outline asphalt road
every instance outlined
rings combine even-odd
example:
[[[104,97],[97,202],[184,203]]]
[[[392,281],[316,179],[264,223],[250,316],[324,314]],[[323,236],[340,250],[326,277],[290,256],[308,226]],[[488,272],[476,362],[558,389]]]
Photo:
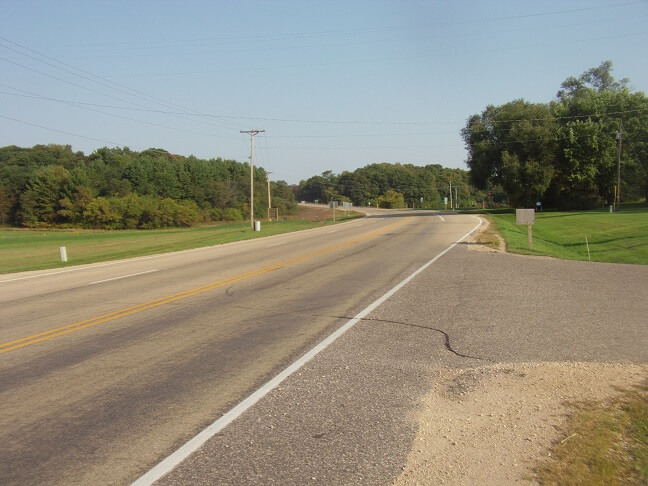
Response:
[[[125,484],[133,481],[346,321],[475,226],[475,217],[408,212],[377,213],[371,217],[338,226],[203,249],[60,270],[0,276],[0,484]]]

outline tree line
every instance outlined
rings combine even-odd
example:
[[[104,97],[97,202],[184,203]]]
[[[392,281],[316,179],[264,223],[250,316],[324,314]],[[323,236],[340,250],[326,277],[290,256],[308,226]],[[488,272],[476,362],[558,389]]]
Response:
[[[470,116],[462,133],[467,148],[471,182],[480,189],[500,185],[507,194],[509,203],[514,206],[534,206],[538,200],[546,207],[569,209],[587,209],[613,203],[618,190],[617,179],[620,161],[621,184],[620,193],[623,200],[629,201],[648,196],[648,99],[643,92],[631,92],[628,79],[616,80],[612,75],[612,61],[605,61],[599,66],[588,70],[578,77],[570,77],[563,82],[555,100],[545,103],[531,103],[519,98],[499,106],[488,105],[481,113]]]
[[[0,224],[28,227],[79,227],[109,229],[155,228],[193,225],[200,222],[217,221],[240,221],[249,217],[250,164],[218,158],[209,160],[175,155],[161,149],[150,149],[138,152],[123,148],[101,148],[87,156],[80,152],[73,152],[69,145],[37,145],[31,148],[11,146],[0,148]],[[296,201],[290,187],[283,181],[271,181],[272,204],[279,209],[280,215],[296,211]],[[255,168],[255,217],[261,219],[267,215],[267,172],[262,168]]]
[[[485,190],[478,190],[470,183],[468,170],[445,168],[438,164],[422,166],[407,164],[378,163],[368,165],[353,171],[345,171],[338,175],[328,171],[300,182],[296,196],[302,200],[326,202],[334,201],[347,202],[362,206],[377,206],[385,208],[415,207],[432,208],[441,208],[446,207],[441,198],[448,197],[451,183],[453,188],[453,198],[458,197],[460,207],[474,207],[485,202],[490,206],[496,205],[498,196],[503,197],[497,187],[490,187]]]

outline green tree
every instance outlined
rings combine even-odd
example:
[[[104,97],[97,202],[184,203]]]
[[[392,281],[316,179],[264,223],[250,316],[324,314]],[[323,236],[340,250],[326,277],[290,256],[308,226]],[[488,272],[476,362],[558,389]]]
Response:
[[[549,104],[531,103],[521,100],[516,100],[497,107],[490,105],[479,115],[472,115],[462,132],[468,151],[467,165],[471,168],[471,180],[479,188],[484,189],[490,184],[500,184],[509,196],[511,204],[523,206],[532,205],[543,197],[550,184],[555,172],[554,161],[556,150],[555,136],[557,124]]]
[[[64,197],[63,190],[69,178],[69,171],[62,166],[52,165],[38,168],[32,174],[26,184],[26,189],[20,197],[20,206],[19,213],[20,223],[25,226],[50,226],[60,222],[58,212],[61,208],[59,202]]]
[[[566,207],[594,207],[605,202],[612,204],[617,182],[618,148],[617,134],[623,125],[623,157],[621,161],[622,187],[621,196],[637,197],[647,184],[645,166],[645,147],[648,131],[648,99],[643,92],[631,92],[628,87],[628,79],[617,81],[613,78],[611,61],[607,61],[587,71],[578,78],[567,78],[558,94],[558,102],[554,104],[554,112],[562,124],[558,133],[557,174],[551,191],[556,205]]]
[[[389,188],[384,195],[380,196],[376,199],[377,204],[382,208],[392,209],[405,207],[405,202],[403,194],[400,193]]]
[[[115,228],[119,227],[120,216],[113,208],[109,201],[103,197],[97,197],[90,202],[84,212],[84,220],[87,226],[95,228]]]
[[[338,192],[336,187],[338,178],[330,171],[326,171],[319,176],[314,176],[300,183],[301,188],[300,197],[305,200],[313,202],[314,201],[327,202],[329,201],[328,197],[337,194]]]

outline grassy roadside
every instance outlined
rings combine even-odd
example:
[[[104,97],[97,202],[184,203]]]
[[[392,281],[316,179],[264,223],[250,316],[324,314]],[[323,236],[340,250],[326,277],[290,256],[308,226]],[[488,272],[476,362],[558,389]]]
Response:
[[[551,459],[536,470],[537,478],[541,484],[588,485],[648,485],[648,383],[636,389],[626,390],[610,404],[590,403],[577,405],[573,414],[569,417],[566,429],[563,433],[564,438],[552,446]]]
[[[514,253],[551,256],[564,259],[597,261],[615,263],[648,264],[648,208],[637,207],[616,213],[601,211],[559,212],[537,212],[533,230],[533,247],[529,248],[527,241],[527,226],[515,224],[515,214],[491,214],[486,216],[495,226],[506,242],[507,250]],[[588,243],[590,255],[587,248]]]
[[[188,249],[286,233],[333,224],[332,219],[323,219],[332,215],[329,210],[325,215],[317,215],[318,219],[311,215],[311,219],[298,219],[270,223],[262,222],[260,232],[251,231],[249,223],[224,224],[200,227],[147,230],[96,231],[92,230],[28,230],[9,228],[0,228],[0,274],[23,271],[65,267],[70,265],[85,264]],[[68,263],[60,262],[59,246],[66,246]],[[350,214],[345,218],[342,212],[337,215],[338,223],[362,215],[358,213]]]

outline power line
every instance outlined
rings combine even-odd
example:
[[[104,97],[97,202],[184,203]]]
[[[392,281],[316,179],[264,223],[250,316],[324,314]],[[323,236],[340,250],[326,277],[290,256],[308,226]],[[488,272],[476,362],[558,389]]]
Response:
[[[187,108],[177,104],[163,100],[163,99],[148,95],[140,91],[128,87],[116,82],[108,80],[89,72],[58,60],[22,45],[0,36],[0,40],[3,40],[21,48],[62,65],[85,74],[80,74],[65,68],[56,65],[50,62],[42,60],[13,48],[5,45],[0,45],[5,48],[37,61],[82,78],[117,91],[128,95],[154,104],[179,107],[186,110]],[[234,127],[239,128],[239,126],[230,122],[222,122]],[[88,77],[89,75],[102,81]]]
[[[73,136],[89,140],[105,143],[110,145],[117,146],[127,147],[128,145],[91,137],[86,136],[71,132],[69,132],[28,122],[7,116],[0,114],[0,117],[16,122],[32,126],[51,131]],[[134,146],[133,144],[129,146],[132,147],[143,150],[143,147]]]
[[[85,55],[73,56],[77,59],[93,59],[146,57],[202,55],[259,52],[328,48],[393,43],[395,39],[371,39],[373,40],[323,44],[301,44],[289,46],[263,47],[253,47],[236,49],[200,50],[188,52],[165,52],[122,54],[118,53],[101,55]],[[626,20],[635,20],[648,17],[648,14],[622,18],[598,20],[594,21],[516,29],[509,29],[487,32],[447,33],[431,36],[406,38],[410,42],[420,40],[428,40],[432,38],[441,38],[446,40],[450,38],[495,35],[501,36],[506,33],[521,32],[561,28],[612,22]],[[168,49],[168,47],[159,47],[156,49]],[[396,39],[400,41],[405,39]]]
[[[33,71],[43,75],[63,82],[82,89],[126,103],[143,108],[147,106],[136,103],[99,91],[93,89],[58,77],[17,63],[1,57],[0,60],[14,64],[25,69]],[[180,116],[175,117],[180,118],[211,126],[215,126],[221,128],[231,128],[228,126],[224,126],[202,121],[188,119]]]
[[[132,118],[110,113],[85,106],[82,106],[85,104],[71,101],[55,99],[42,96],[32,93],[29,95],[1,92],[0,93],[1,94],[26,97],[43,101],[49,101],[62,103],[82,109],[117,118],[166,129],[188,133],[220,138],[227,138],[232,139],[237,137],[225,136],[174,127]],[[10,88],[27,93],[29,92],[10,87]],[[8,87],[1,83],[0,86]]]
[[[219,74],[224,73],[291,69],[298,68],[336,66],[391,62],[398,61],[416,61],[422,59],[429,59],[432,55],[421,55],[417,56],[403,56],[396,58],[385,58],[363,59],[348,61],[336,61],[313,63],[307,63],[267,66],[263,66],[227,69],[165,72],[137,74],[106,75],[99,78],[108,81],[108,78],[168,76]],[[462,53],[470,52],[471,53],[481,53],[526,49],[592,42],[597,41],[639,36],[648,34],[648,31],[637,32],[573,40],[521,46],[522,45],[508,45],[504,47],[492,49],[475,49],[468,51],[461,51],[453,53],[452,56]],[[444,50],[440,55],[450,55]]]
[[[278,121],[313,124],[317,123],[326,124],[356,124],[379,125],[419,125],[462,124],[466,122],[454,121],[422,122],[408,122],[404,121],[396,122],[363,121],[323,120],[307,120],[252,117],[232,117],[250,120]],[[635,109],[583,114],[579,115],[551,116],[543,118],[492,119],[492,122],[500,124],[526,121],[531,122],[551,122],[559,120],[599,118],[648,111],[648,107]],[[27,94],[21,94],[2,92],[0,93],[12,96],[19,96],[62,103],[80,107],[92,106],[133,111],[139,111],[168,114],[175,113],[167,111],[143,108],[135,108],[58,99],[44,96],[1,83],[0,85]],[[436,132],[383,133],[371,134],[310,135],[274,135],[274,138],[329,138],[362,137],[407,136],[440,135],[453,134],[457,131],[441,131]],[[237,137],[222,136],[165,126],[112,114],[96,110],[92,110],[106,115],[118,117],[138,122],[186,132],[232,139]],[[461,130],[472,132],[506,132],[515,128],[490,129],[486,128],[478,129],[465,127]],[[204,115],[187,112],[181,112],[178,114],[212,117],[208,114]]]
[[[383,26],[355,29],[302,32],[293,32],[265,35],[261,35],[234,37],[208,37],[189,39],[182,39],[132,42],[110,43],[63,44],[66,47],[111,46],[133,46],[157,44],[167,44],[159,48],[169,48],[168,44],[182,42],[190,43],[207,42],[214,42],[222,44],[231,44],[257,42],[265,42],[291,40],[297,40],[314,37],[326,37],[356,35],[371,33],[396,32],[407,30],[432,29],[443,26],[495,22],[506,20],[519,20],[517,19],[567,14],[589,11],[615,8],[632,5],[645,5],[645,2],[636,0],[606,5],[591,6],[573,9],[539,12],[507,16],[480,18],[438,22],[405,26]],[[49,49],[54,46],[52,44],[48,44]]]

